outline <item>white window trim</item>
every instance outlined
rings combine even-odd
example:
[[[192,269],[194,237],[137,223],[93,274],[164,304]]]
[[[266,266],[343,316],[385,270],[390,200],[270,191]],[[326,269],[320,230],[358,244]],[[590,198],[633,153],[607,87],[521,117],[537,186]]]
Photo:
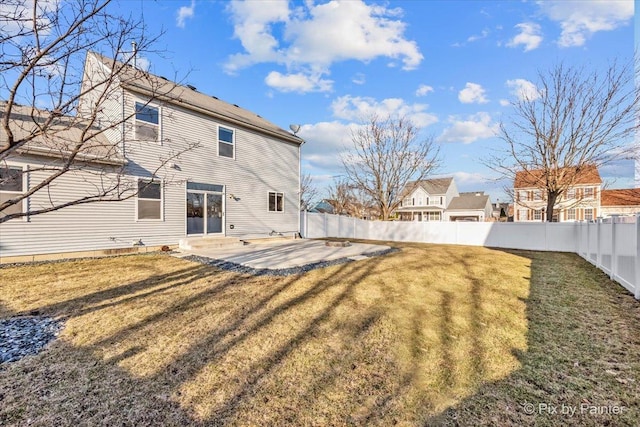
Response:
[[[281,191],[277,191],[269,190],[267,196],[267,212],[269,213],[284,214],[285,212],[285,193]],[[273,210],[273,211],[269,209],[269,198],[271,193],[275,193],[276,195],[276,210]],[[282,194],[282,211],[278,211],[277,208],[277,196],[278,194]]]
[[[23,194],[27,192],[29,187],[28,183],[29,177],[29,165],[21,164],[9,161],[0,163],[0,167],[5,167],[12,168],[21,169],[23,173],[22,186],[22,192],[6,191],[1,191],[4,193],[19,194]],[[29,197],[25,197],[20,203],[22,204],[22,212],[28,214],[18,218],[25,222],[29,222],[28,201]],[[11,222],[7,222],[8,225]]]
[[[584,187],[583,192],[583,199],[588,200],[594,200],[595,198],[595,189],[592,187]],[[587,189],[588,190],[592,193],[588,196],[587,193]]]
[[[163,179],[156,180],[153,178],[137,176],[136,178],[135,185],[136,192],[135,201],[135,222],[164,222],[164,198],[165,200],[164,191],[165,188]],[[143,180],[149,181],[153,179],[156,182],[160,184],[160,219],[154,219],[148,218],[144,219],[140,219],[138,215],[138,204],[139,200],[158,200],[156,199],[146,199],[138,197],[138,181]]]
[[[218,125],[217,128],[216,138],[217,142],[217,153],[218,157],[231,159],[235,160],[236,156],[236,138],[237,130],[234,128],[228,126]],[[227,130],[232,131],[233,135],[232,136],[232,143],[230,144],[224,141],[221,141],[219,137],[220,127]],[[219,148],[221,143],[233,146],[233,156],[229,157],[220,155],[220,150]]]
[[[149,142],[155,142],[159,144],[157,145],[162,145],[163,138],[162,135],[162,121],[162,105],[139,98],[134,99],[133,108],[134,112],[133,116],[134,120],[134,125],[133,129],[134,135],[134,139],[138,141]],[[158,133],[157,141],[153,141],[141,139],[138,139],[136,132],[136,126],[138,121],[136,111],[136,103],[141,103],[147,106],[159,109],[158,110],[158,124],[156,125],[152,123],[141,120],[139,121],[144,124],[158,127]]]
[[[567,221],[575,221],[577,217],[577,212],[576,208],[568,208],[566,212],[566,217]],[[570,214],[572,213],[573,214],[573,218],[570,218]]]

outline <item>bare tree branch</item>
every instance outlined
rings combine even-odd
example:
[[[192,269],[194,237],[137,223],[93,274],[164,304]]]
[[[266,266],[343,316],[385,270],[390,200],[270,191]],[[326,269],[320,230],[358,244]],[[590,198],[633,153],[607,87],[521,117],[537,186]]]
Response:
[[[637,128],[638,89],[634,85],[633,64],[621,66],[613,62],[604,72],[592,71],[560,64],[545,72],[539,72],[536,92],[512,102],[513,113],[510,122],[501,122],[500,135],[505,144],[505,148],[484,161],[487,166],[514,182],[517,174],[533,184],[541,192],[546,205],[546,221],[552,221],[554,210],[574,206],[581,202],[579,198],[568,200],[565,193],[575,186],[579,177],[589,169],[598,168],[617,160],[637,157],[637,150],[631,150],[634,135]]]
[[[401,192],[410,181],[423,179],[437,167],[439,151],[432,137],[419,140],[419,129],[406,117],[387,117],[382,119],[374,115],[369,117],[366,124],[352,131],[353,150],[344,155],[342,160],[346,173],[347,180],[351,186],[363,192],[378,208],[381,219],[388,220],[391,214],[401,203]]]

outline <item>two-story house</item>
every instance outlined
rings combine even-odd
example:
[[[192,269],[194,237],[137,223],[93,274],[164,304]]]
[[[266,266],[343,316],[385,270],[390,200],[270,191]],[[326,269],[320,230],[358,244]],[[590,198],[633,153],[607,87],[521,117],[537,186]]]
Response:
[[[577,173],[575,168],[568,169],[565,175],[570,180],[571,184],[565,192],[556,202],[554,207],[553,222],[561,222],[587,220],[594,220],[599,214],[602,181],[596,166],[586,166]],[[542,170],[533,170],[531,171],[518,171],[515,176],[514,187],[514,221],[520,222],[533,221],[546,221],[547,195],[543,187],[544,175]]]
[[[303,140],[252,112],[198,91],[195,87],[180,85],[144,72],[144,78],[128,78],[140,71],[95,53],[88,53],[86,60],[78,116],[97,114],[97,123],[103,128],[95,138],[95,145],[109,150],[108,155],[78,157],[86,166],[56,179],[47,189],[33,194],[12,209],[33,210],[47,206],[51,201],[77,198],[104,184],[106,178],[140,191],[135,196],[122,201],[102,202],[73,206],[43,214],[13,219],[0,224],[0,257],[117,249],[140,245],[147,246],[174,245],[191,237],[233,236],[239,238],[258,238],[276,234],[294,237],[299,231],[300,150]],[[0,199],[25,191],[42,178],[37,171],[59,159],[62,151],[51,149],[55,142],[43,136],[6,161],[4,176],[15,174],[16,180],[7,180],[0,188]],[[35,124],[29,115],[16,114],[11,116],[11,122],[26,132]],[[112,72],[114,66],[123,68],[111,83],[114,90],[98,90],[104,76]],[[98,165],[112,169],[101,175],[91,173]],[[0,144],[6,135],[0,134]]]
[[[491,203],[488,196],[483,193],[459,193],[455,181],[452,177],[429,179],[411,182],[405,188],[400,207],[395,211],[401,221],[484,221],[491,217]]]

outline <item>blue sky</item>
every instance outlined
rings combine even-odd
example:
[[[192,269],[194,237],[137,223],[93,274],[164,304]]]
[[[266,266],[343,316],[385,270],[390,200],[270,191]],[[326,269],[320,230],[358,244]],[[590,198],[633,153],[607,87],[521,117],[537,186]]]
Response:
[[[534,87],[537,72],[561,63],[600,69],[614,59],[629,61],[634,53],[633,1],[471,1],[282,1],[254,0],[246,2],[212,1],[133,1],[119,2],[115,6],[135,15],[141,12],[151,32],[166,31],[157,44],[163,55],[150,54],[146,58],[153,73],[196,86],[198,90],[255,112],[286,129],[293,123],[302,125],[299,135],[306,140],[303,150],[303,171],[312,175],[320,188],[342,173],[339,153],[350,144],[349,128],[371,113],[405,115],[422,128],[423,136],[433,136],[441,147],[442,165],[436,173],[455,177],[461,191],[485,190],[495,199],[505,200],[495,174],[479,161],[502,142],[494,136],[499,122],[511,112],[508,102]],[[601,172],[613,188],[633,186],[633,163],[625,162]]]

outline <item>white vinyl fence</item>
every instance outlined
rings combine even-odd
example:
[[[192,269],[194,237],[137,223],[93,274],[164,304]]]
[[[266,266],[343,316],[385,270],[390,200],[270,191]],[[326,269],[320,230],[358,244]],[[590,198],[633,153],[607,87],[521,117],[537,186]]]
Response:
[[[301,232],[304,238],[338,238],[467,245],[514,249],[567,252],[577,253],[606,273],[614,280],[621,284],[634,295],[636,299],[640,299],[640,213],[634,217],[598,219],[594,222],[553,223],[539,222],[518,223],[482,222],[436,222],[370,221],[336,215],[301,212]]]

